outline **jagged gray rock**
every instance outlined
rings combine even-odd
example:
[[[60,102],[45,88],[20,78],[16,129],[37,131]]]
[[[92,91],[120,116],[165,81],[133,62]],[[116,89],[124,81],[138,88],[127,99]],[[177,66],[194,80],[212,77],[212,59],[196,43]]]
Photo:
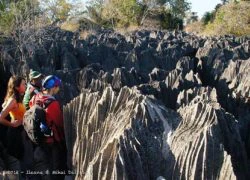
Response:
[[[250,57],[249,48],[246,44],[249,44],[250,39],[246,39],[245,38],[244,43],[239,43],[233,38],[229,37],[226,37],[222,38],[210,38],[206,40],[204,46],[199,48],[197,52],[196,56],[200,61],[199,63],[203,80],[207,83],[216,85],[216,81],[218,81],[220,77],[229,64],[229,60],[233,60],[233,61],[241,59],[241,60],[245,60],[249,58]]]
[[[69,152],[69,159],[73,159],[73,168],[76,172],[77,179],[177,179],[243,179],[247,177],[248,167],[246,161],[250,161],[250,143],[249,74],[250,43],[249,38],[245,37],[238,38],[230,36],[207,38],[202,38],[182,32],[151,31],[147,30],[136,31],[125,36],[108,29],[89,36],[84,40],[79,38],[79,33],[63,31],[58,28],[47,27],[31,37],[37,37],[33,41],[21,46],[19,51],[14,41],[7,39],[0,46],[0,83],[2,87],[6,87],[7,81],[11,74],[17,74],[27,77],[30,69],[34,69],[42,72],[46,75],[55,74],[62,78],[63,82],[60,93],[57,98],[61,100],[64,107],[66,139]],[[1,87],[1,101],[4,95],[4,91]]]
[[[220,78],[221,82],[222,81],[224,80],[228,87],[227,87],[230,92],[231,92],[233,97],[236,98],[240,98],[244,99],[245,102],[249,102],[250,98],[249,89],[250,88],[249,73],[250,63],[250,59],[246,60],[244,60],[230,61],[228,66],[225,70]]]
[[[180,120],[178,114],[166,108],[155,100],[149,97],[141,95],[134,89],[122,88],[117,96],[110,87],[104,90],[102,94],[96,93],[91,93],[86,90],[78,97],[64,107],[64,114],[66,125],[74,128],[67,128],[67,134],[71,135],[72,129],[75,129],[75,135],[67,139],[68,144],[73,146],[73,153],[69,152],[73,157],[73,164],[77,170],[76,179],[155,179],[161,175],[165,176],[165,169],[167,165],[165,159],[169,149],[167,141],[170,135],[177,126]]]
[[[249,177],[246,153],[237,126],[235,118],[223,109],[216,100],[216,89],[202,88],[200,90],[194,89],[193,93],[197,94],[195,98],[191,98],[186,100],[187,105],[179,108],[178,111],[183,119],[171,137],[170,147],[171,153],[177,161],[172,164],[173,170],[167,174],[169,178],[178,179],[217,179],[221,178],[232,179],[248,179]],[[190,91],[185,93],[183,92],[181,96],[191,94]],[[210,91],[207,96],[206,90]],[[230,155],[231,157],[231,163],[230,160]],[[229,169],[234,170],[233,172]]]
[[[182,91],[178,94],[177,103],[177,109],[181,107],[185,107],[186,106],[195,98],[196,98],[196,100],[202,99],[203,101],[210,102],[217,102],[217,96],[216,89],[209,87],[194,87],[196,88],[184,90]]]

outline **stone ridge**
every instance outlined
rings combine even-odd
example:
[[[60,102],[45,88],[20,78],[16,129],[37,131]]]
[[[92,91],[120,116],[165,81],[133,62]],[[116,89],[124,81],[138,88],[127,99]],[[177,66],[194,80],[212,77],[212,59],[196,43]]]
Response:
[[[25,41],[21,46],[17,46],[18,42],[10,38],[0,44],[0,81],[1,87],[6,87],[7,81],[11,74],[21,75],[27,78],[30,68],[40,71],[46,75],[54,74],[60,77],[63,82],[60,93],[57,97],[64,106],[65,128],[69,162],[70,168],[76,172],[76,179],[224,179],[249,179],[250,151],[249,73],[250,51],[250,37],[241,37],[227,36],[204,38],[181,32],[156,31],[142,30],[123,35],[113,31],[106,30],[90,35],[85,39],[80,39],[79,32],[74,33],[60,30],[59,28],[47,27],[31,37],[37,37],[32,41]],[[1,102],[4,97],[4,88],[0,88]],[[2,129],[0,138],[5,137],[6,132]]]
[[[122,88],[119,93],[115,93],[110,87],[107,87],[102,94],[94,93],[87,91],[83,92],[64,108],[65,125],[69,126],[71,120],[75,118],[76,122],[72,122],[71,126],[76,126],[73,128],[68,128],[69,132],[76,128],[76,135],[67,141],[73,146],[73,166],[77,169],[76,179],[155,179],[165,173],[166,161],[168,157],[169,145],[168,143],[170,135],[180,120],[180,118],[177,113],[159,104],[156,100],[146,96],[140,95],[136,89]]]

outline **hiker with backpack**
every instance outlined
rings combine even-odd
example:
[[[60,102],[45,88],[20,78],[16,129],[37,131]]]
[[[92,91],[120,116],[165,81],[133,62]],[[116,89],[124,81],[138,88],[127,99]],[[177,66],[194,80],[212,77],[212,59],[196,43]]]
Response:
[[[42,84],[42,80],[43,76],[40,72],[31,70],[29,74],[29,81],[30,81],[27,86],[23,100],[23,104],[25,105],[26,109],[29,109],[29,102],[34,95],[39,93],[40,91],[41,93]]]
[[[26,83],[24,78],[16,76],[11,76],[8,82],[7,92],[4,101],[3,106],[2,104],[3,109],[1,112],[0,119],[0,123],[5,126],[9,127],[7,134],[7,151],[8,155],[4,157],[4,161],[6,165],[7,170],[13,170],[17,171],[21,170],[20,159],[22,159],[24,151],[23,144],[22,134],[24,133],[22,124],[23,120],[23,117],[26,110],[23,104],[22,105],[22,100],[26,87]],[[10,115],[11,119],[10,121],[6,120],[8,115]]]
[[[52,172],[59,171],[64,174],[66,167],[67,155],[65,139],[64,132],[63,115],[59,103],[54,96],[59,92],[61,81],[57,76],[51,75],[44,78],[42,83],[43,89],[42,93],[36,94],[31,100],[29,104],[31,109],[27,111],[27,117],[25,117],[24,127],[28,135],[33,142],[35,147],[34,150],[34,170],[37,170],[50,173],[45,174],[46,178],[51,179],[64,179],[64,175],[56,175]],[[44,109],[44,115],[41,110],[41,109]],[[41,132],[44,135],[41,138]]]

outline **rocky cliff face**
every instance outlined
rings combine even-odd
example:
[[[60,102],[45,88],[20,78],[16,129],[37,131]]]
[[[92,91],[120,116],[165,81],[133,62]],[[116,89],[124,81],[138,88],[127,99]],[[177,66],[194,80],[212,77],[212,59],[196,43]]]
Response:
[[[174,130],[180,121],[179,115],[175,112],[166,108],[155,100],[149,97],[141,95],[136,89],[122,88],[119,93],[115,93],[111,87],[106,87],[102,93],[91,93],[87,91],[83,92],[69,104],[64,109],[64,114],[67,119],[74,119],[77,121],[70,125],[75,126],[76,132],[75,137],[67,141],[74,142],[73,147],[73,166],[77,168],[76,179],[155,179],[166,174],[165,170],[167,165],[166,160],[168,157],[169,146],[168,142],[171,134]],[[72,128],[68,128],[70,132]]]
[[[33,44],[24,44],[21,52],[15,51],[15,41],[6,41],[1,46],[1,65],[0,69],[1,77],[9,77],[11,73],[20,74],[26,76],[30,69],[35,69],[47,74],[56,74],[63,79],[63,86],[58,98],[62,101],[64,114],[66,138],[69,154],[69,163],[76,172],[75,179],[242,179],[249,179],[250,141],[249,84],[248,72],[250,59],[250,39],[230,37],[201,38],[181,32],[144,31],[137,31],[125,36],[111,31],[107,31],[91,36],[84,40],[80,40],[77,33],[64,32],[57,29],[48,29],[45,38],[39,36]],[[6,81],[1,81],[1,87],[5,85]]]
[[[243,179],[247,176],[247,158],[243,142],[237,140],[241,139],[235,118],[221,107],[217,101],[216,89],[206,88],[202,87],[202,88],[189,89],[188,92],[184,91],[179,95],[178,99],[181,105],[178,111],[183,119],[174,133],[173,138],[172,145],[174,153],[177,157],[175,158],[178,159],[176,167],[178,169],[182,172],[181,175],[184,179],[194,178],[203,179],[218,179],[222,175],[226,179],[236,178]],[[234,170],[234,173],[226,172],[219,168],[224,166],[232,166]],[[231,158],[231,164],[229,164],[228,158]]]

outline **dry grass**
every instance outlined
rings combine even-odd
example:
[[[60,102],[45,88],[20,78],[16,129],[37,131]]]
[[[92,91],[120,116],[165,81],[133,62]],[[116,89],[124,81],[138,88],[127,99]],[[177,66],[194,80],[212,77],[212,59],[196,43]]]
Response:
[[[184,29],[186,32],[191,33],[198,34],[196,35],[202,34],[203,31],[205,27],[203,26],[202,22],[197,22],[199,21],[192,23],[187,25]]]
[[[94,30],[82,30],[80,33],[80,39],[81,39],[85,40],[88,36],[96,34],[96,31]]]
[[[212,23],[208,23],[205,27],[201,22],[195,22],[191,24],[189,24],[185,27],[185,31],[201,36],[217,36],[229,34],[236,35],[236,36],[249,35],[250,33],[250,2],[241,2],[237,3],[230,3],[221,7],[216,13],[215,19]]]
[[[250,6],[250,2],[242,2],[238,3],[230,3],[227,5],[221,7],[216,14],[216,16],[214,22],[207,25],[203,33],[209,35],[219,35],[232,34],[238,36],[245,35],[249,35],[250,33],[250,10],[249,12]]]
[[[125,35],[137,30],[140,30],[140,27],[135,25],[130,25],[129,27],[125,28],[116,28],[115,31],[123,35]]]
[[[76,21],[65,21],[61,26],[60,28],[64,30],[75,32],[75,31],[79,30],[79,23]]]

